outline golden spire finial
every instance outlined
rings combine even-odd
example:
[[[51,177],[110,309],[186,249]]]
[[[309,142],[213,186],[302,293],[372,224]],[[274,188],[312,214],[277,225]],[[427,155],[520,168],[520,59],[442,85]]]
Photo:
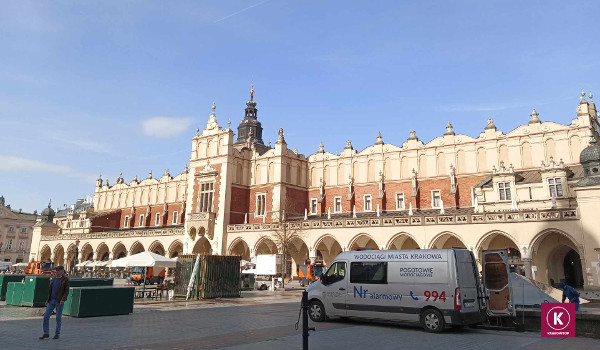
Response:
[[[213,113],[213,115],[216,109],[215,101],[214,103],[213,101],[212,108],[211,106]]]
[[[251,83],[251,88],[250,92],[251,96],[251,101],[253,100],[254,90],[254,83]]]

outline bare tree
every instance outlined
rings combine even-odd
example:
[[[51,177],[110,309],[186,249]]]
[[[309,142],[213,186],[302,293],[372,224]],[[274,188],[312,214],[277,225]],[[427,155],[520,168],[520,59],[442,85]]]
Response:
[[[291,250],[294,245],[294,240],[298,240],[303,241],[304,234],[301,221],[293,221],[287,220],[285,209],[280,209],[278,213],[279,228],[272,231],[272,239],[283,259],[283,286],[285,286],[285,277],[289,274],[287,261]],[[285,206],[288,210],[287,213],[294,213],[291,203],[287,202]]]

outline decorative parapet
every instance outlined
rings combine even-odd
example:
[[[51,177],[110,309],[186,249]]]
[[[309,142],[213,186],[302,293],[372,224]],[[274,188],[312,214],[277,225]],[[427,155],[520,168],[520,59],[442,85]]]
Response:
[[[266,231],[279,229],[280,225],[284,225],[288,228],[293,229],[346,228],[392,226],[442,225],[480,224],[493,223],[508,223],[540,221],[575,220],[579,219],[576,209],[565,209],[563,210],[531,211],[521,211],[493,213],[471,214],[441,215],[434,216],[428,215],[418,215],[398,217],[363,218],[325,219],[318,219],[271,224],[267,223],[259,224],[243,224],[227,225],[227,232],[239,232]]]
[[[153,228],[139,229],[125,230],[109,231],[90,233],[71,234],[49,235],[41,235],[41,241],[72,240],[106,239],[113,238],[130,238],[143,237],[166,236],[172,236],[183,235],[184,231],[183,225],[178,227],[160,228]]]

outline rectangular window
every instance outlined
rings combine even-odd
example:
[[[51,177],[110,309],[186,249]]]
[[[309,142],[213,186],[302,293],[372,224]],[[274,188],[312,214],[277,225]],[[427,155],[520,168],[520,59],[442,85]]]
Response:
[[[177,224],[178,222],[178,213],[176,210],[174,213],[173,211],[173,215],[172,222],[173,224]]]
[[[548,181],[549,189],[550,193],[550,197],[563,197],[563,193],[562,182],[560,178],[549,178]]]
[[[125,216],[124,223],[123,227],[125,228],[129,227],[129,216]]]
[[[372,206],[371,195],[369,194],[365,195],[364,196],[364,211],[370,211],[372,210]]]
[[[344,280],[346,275],[346,263],[344,262],[337,262],[330,266],[326,273],[327,283],[331,284]]]
[[[138,226],[141,227],[145,226],[144,225],[144,216],[142,213],[139,218],[139,222]]]
[[[432,191],[432,208],[440,208],[441,206],[441,191],[437,190],[433,190],[435,191]]]
[[[373,284],[387,284],[387,262],[351,262],[350,279],[350,283]]]
[[[318,202],[316,198],[312,198],[311,200],[310,213],[314,215],[315,214],[317,214],[318,204]]]
[[[9,229],[8,233],[9,232],[14,232],[15,231],[15,227],[14,226],[10,226]]]
[[[396,196],[396,210],[403,210],[405,209],[404,194],[405,193],[397,193]]]
[[[257,216],[261,217],[265,215],[266,211],[266,194],[264,193],[259,193],[261,194],[257,194],[256,201],[256,216]]]
[[[498,185],[499,193],[499,197],[501,201],[507,201],[512,199],[511,197],[510,182],[499,182]]]
[[[213,210],[214,182],[208,183],[201,183],[200,195],[199,212],[212,212]]]
[[[21,233],[27,233],[27,228],[21,228]]]
[[[334,202],[334,213],[341,213],[342,211],[342,198],[340,197],[335,197]]]
[[[12,250],[13,240],[14,239],[8,239],[6,247],[7,250]]]
[[[155,226],[159,226],[160,224],[160,220],[161,216],[160,213],[156,213],[155,220]]]
[[[19,243],[19,250],[24,250],[25,242],[26,241],[21,240]]]

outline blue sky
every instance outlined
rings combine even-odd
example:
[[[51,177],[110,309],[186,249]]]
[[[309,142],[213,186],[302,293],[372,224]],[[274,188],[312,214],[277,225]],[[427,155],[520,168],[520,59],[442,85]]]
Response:
[[[599,93],[600,53],[598,49],[600,4],[593,1],[311,1],[268,0],[264,1],[0,1],[0,191],[14,209],[41,210],[52,197],[54,208],[92,193],[98,173],[113,183],[121,171],[128,182],[135,174],[144,178],[151,169],[158,176],[168,167],[173,175],[180,172],[188,161],[192,137],[197,127],[204,128],[213,100],[217,106],[217,118],[223,127],[229,119],[235,127],[242,118],[250,84],[253,80],[265,142],[276,140],[278,127],[285,128],[288,146],[308,155],[316,151],[321,140],[328,152],[339,153],[349,138],[359,150],[373,143],[379,130],[385,142],[401,145],[413,129],[424,142],[443,134],[446,123],[451,120],[456,132],[474,136],[482,132],[488,118],[493,117],[498,128],[506,132],[527,121],[534,106],[542,119],[568,124],[574,116],[580,89]]]

